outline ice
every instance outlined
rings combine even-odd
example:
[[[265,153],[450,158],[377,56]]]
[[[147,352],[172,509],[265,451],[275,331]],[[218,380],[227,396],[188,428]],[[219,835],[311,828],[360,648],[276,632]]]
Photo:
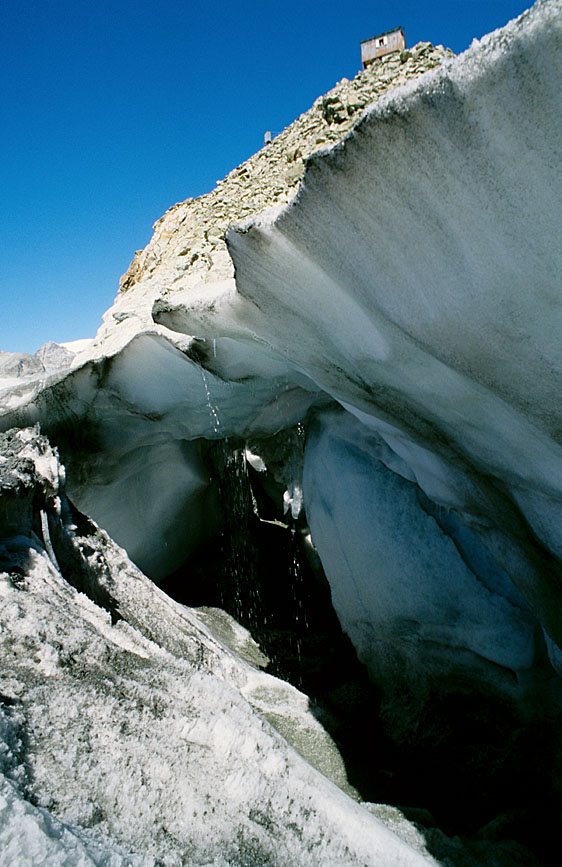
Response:
[[[169,573],[214,532],[215,510],[204,459],[207,439],[263,440],[302,421],[310,409],[336,401],[378,435],[377,458],[404,479],[414,480],[433,503],[454,510],[476,533],[515,584],[550,637],[562,645],[559,581],[550,570],[559,570],[562,497],[562,459],[560,403],[559,207],[553,147],[561,132],[554,69],[561,45],[559,0],[543,2],[453,60],[375,102],[343,142],[309,159],[303,184],[295,200],[226,235],[236,276],[213,283],[181,283],[170,292],[166,261],[117,300],[97,338],[80,354],[80,365],[42,388],[31,382],[10,392],[3,402],[2,427],[40,422],[61,448],[67,464],[70,491],[78,506],[98,520],[148,573],[158,579]],[[284,476],[285,505],[296,515],[300,510],[299,469]]]
[[[557,529],[562,499],[562,448],[560,442],[560,306],[558,296],[560,207],[553,144],[560,136],[560,118],[553,69],[561,48],[561,3],[541,2],[525,15],[421,79],[391,93],[373,105],[349,136],[329,151],[311,158],[298,198],[281,213],[226,235],[242,301],[217,312],[213,327],[246,317],[251,329],[303,371],[323,390],[378,431],[432,499],[458,510],[481,534],[555,640],[562,643],[559,593],[547,577],[548,562],[537,563],[526,519],[552,551],[559,549]]]
[[[306,378],[296,375],[290,382],[277,360],[266,366],[265,376],[258,371],[254,358],[247,359],[241,382],[229,381],[202,368],[188,356],[193,341],[183,341],[181,350],[157,333],[136,335],[116,356],[86,363],[66,376],[62,400],[60,385],[27,395],[9,393],[19,409],[9,410],[2,420],[5,426],[42,422],[43,430],[55,438],[66,458],[70,491],[75,504],[99,521],[149,575],[158,580],[175,568],[214,531],[213,503],[199,440],[271,433],[299,420],[318,397],[313,385],[303,388]]]
[[[300,514],[303,504],[303,494],[301,485],[295,481],[283,494],[283,500],[284,512],[286,515],[290,511],[292,519],[296,520]]]
[[[267,469],[266,465],[262,458],[258,455],[254,454],[249,448],[246,448],[245,453],[246,460],[252,467],[252,468],[258,472],[265,472]]]
[[[389,470],[378,459],[380,441],[376,434],[369,434],[348,414],[331,412],[319,418],[307,440],[304,475],[304,492],[311,532],[331,586],[333,603],[341,622],[376,679],[390,679],[398,672],[419,690],[436,675],[466,670],[464,675],[488,678],[509,694],[513,689],[513,674],[533,668],[535,620],[509,578],[497,565],[476,536],[449,512],[421,499],[417,487]],[[474,655],[481,663],[475,666]]]

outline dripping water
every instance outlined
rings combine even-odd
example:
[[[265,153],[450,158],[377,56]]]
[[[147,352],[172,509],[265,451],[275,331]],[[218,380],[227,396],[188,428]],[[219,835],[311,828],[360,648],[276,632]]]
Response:
[[[212,398],[208,380],[207,373],[203,367],[200,367],[206,398],[206,402],[210,417],[211,426],[216,437],[220,436],[221,432],[221,424],[217,406]]]
[[[223,464],[219,477],[218,488],[221,513],[222,514],[220,540],[223,563],[223,578],[220,584],[220,596],[221,606],[235,617],[241,623],[251,629],[260,624],[261,614],[256,546],[254,539],[252,496],[249,480],[245,449],[241,447],[229,449],[225,442],[218,458]]]

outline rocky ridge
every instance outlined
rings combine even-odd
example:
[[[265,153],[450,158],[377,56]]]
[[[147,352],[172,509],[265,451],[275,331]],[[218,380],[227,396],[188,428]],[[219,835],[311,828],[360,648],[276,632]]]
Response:
[[[392,89],[440,65],[445,58],[454,56],[450,50],[421,41],[413,48],[390,54],[376,61],[350,81],[345,77],[325,94],[317,99],[311,107],[252,157],[229,173],[210,193],[174,205],[154,225],[154,236],[144,250],[138,251],[120,282],[120,293],[127,292],[142,279],[148,278],[157,267],[166,264],[170,285],[181,280],[181,288],[186,288],[186,282],[212,282],[232,278],[234,274],[232,262],[224,241],[224,234],[229,224],[250,219],[268,207],[286,204],[294,197],[302,180],[307,159],[313,154],[341,140],[357,122],[364,108]]]

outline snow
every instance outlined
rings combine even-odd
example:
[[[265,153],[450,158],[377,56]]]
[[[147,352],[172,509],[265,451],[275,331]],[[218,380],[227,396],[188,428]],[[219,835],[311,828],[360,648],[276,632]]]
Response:
[[[119,845],[111,844],[106,846],[88,838],[79,829],[58,821],[46,810],[34,806],[22,797],[12,782],[0,773],[0,847],[3,863],[18,867],[34,864],[44,867],[90,867],[155,867],[157,860],[149,856],[126,854]]]
[[[71,352],[77,354],[86,350],[89,348],[94,338],[83,338],[70,341],[60,343],[60,345]]]

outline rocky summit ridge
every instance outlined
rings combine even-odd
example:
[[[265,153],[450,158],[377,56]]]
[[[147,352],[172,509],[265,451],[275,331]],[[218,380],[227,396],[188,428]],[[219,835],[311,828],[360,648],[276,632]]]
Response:
[[[120,293],[128,292],[142,279],[150,276],[159,265],[165,262],[170,283],[181,282],[181,289],[192,280],[210,282],[231,278],[233,274],[232,262],[224,241],[224,233],[229,225],[253,218],[266,208],[287,203],[295,196],[302,180],[307,160],[311,155],[340,141],[354,126],[367,106],[391,90],[438,66],[454,53],[440,45],[434,46],[428,42],[421,42],[412,48],[386,55],[358,73],[352,81],[344,78],[325,94],[317,98],[312,106],[264,147],[242,164],[234,169],[207,194],[175,204],[154,225],[154,235],[145,249],[138,252],[120,281]]]

